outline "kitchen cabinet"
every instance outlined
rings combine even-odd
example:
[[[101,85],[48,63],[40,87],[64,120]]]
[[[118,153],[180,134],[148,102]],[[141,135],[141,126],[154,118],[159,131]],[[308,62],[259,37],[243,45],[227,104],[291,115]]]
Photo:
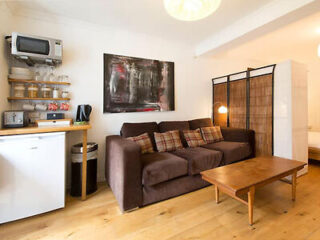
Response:
[[[50,133],[30,134],[7,136],[0,137],[0,224],[11,221],[35,215],[65,207],[65,176],[66,172],[65,149],[65,132]]]

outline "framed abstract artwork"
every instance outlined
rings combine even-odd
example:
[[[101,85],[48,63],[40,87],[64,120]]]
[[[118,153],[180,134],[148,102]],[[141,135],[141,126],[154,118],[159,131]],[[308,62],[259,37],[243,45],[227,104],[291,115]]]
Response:
[[[136,112],[155,111],[172,111],[175,109],[174,94],[174,62],[170,62],[132,57],[109,54],[104,54],[104,113]]]

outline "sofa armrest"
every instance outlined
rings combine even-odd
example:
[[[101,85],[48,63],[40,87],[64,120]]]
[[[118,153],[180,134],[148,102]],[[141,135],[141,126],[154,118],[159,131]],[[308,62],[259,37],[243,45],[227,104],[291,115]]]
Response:
[[[105,175],[106,179],[114,194],[119,204],[121,211],[126,211],[138,207],[142,205],[142,166],[140,158],[141,150],[140,146],[136,143],[119,136],[106,136],[106,147],[105,170]]]
[[[237,128],[221,127],[221,131],[224,139],[225,141],[242,142],[248,142],[251,147],[252,151],[252,153],[250,156],[250,158],[255,157],[255,134],[254,130],[250,130]]]

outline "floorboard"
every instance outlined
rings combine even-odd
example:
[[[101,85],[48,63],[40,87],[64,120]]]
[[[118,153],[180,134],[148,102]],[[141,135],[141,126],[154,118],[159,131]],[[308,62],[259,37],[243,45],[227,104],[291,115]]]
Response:
[[[207,239],[243,239],[276,240],[291,239],[315,240],[320,238],[320,164],[311,164],[308,174],[298,178],[296,203],[291,201],[291,186],[281,181],[273,183],[257,190],[254,205],[254,226],[248,226],[247,207],[239,202],[221,193],[220,204],[215,204],[214,187],[209,187],[175,198],[145,207],[129,213],[121,214],[111,191],[104,184],[100,186],[98,191],[83,202],[76,198],[67,197],[66,208],[26,219],[0,225],[0,240],[7,240],[59,240],[66,239],[83,240],[87,239],[102,240],[150,239],[154,240]]]

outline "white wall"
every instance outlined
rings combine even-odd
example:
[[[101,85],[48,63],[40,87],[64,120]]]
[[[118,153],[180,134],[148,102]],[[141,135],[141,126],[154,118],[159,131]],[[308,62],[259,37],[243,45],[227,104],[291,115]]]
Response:
[[[9,87],[7,79],[8,71],[7,50],[6,43],[4,40],[4,38],[8,33],[10,29],[13,24],[13,18],[6,5],[4,2],[0,2],[0,40],[1,38],[0,45],[0,97],[0,113],[1,113],[5,110],[9,110],[9,104],[6,97],[8,96],[9,92]],[[0,129],[2,125],[2,121],[0,121]]]
[[[139,33],[132,33],[103,27],[69,19],[57,19],[57,23],[24,17],[15,16],[15,23],[11,30],[36,35],[53,37],[63,40],[64,48],[63,64],[56,72],[69,75],[72,84],[70,88],[72,100],[72,109],[71,116],[75,118],[76,106],[85,103],[93,106],[93,112],[91,116],[91,123],[93,127],[88,134],[88,140],[99,143],[99,157],[98,176],[99,180],[104,179],[104,147],[105,135],[118,134],[123,122],[135,122],[173,120],[184,120],[201,117],[210,117],[211,95],[211,89],[210,80],[212,76],[213,67],[209,64],[210,60],[205,58],[197,59],[193,58],[193,49],[189,46],[179,42],[173,42]],[[176,110],[171,112],[122,113],[112,114],[103,114],[103,53],[111,53],[123,55],[170,61],[175,62],[175,94]],[[69,146],[81,141],[81,133],[69,133]],[[6,96],[6,92],[1,97],[2,102]]]
[[[104,168],[105,136],[113,134],[119,134],[123,122],[136,122],[174,120],[185,120],[211,116],[212,95],[211,79],[212,77],[244,70],[248,67],[256,67],[262,65],[248,61],[215,59],[203,57],[197,58],[193,57],[193,47],[180,42],[173,42],[165,39],[139,33],[128,32],[64,18],[58,17],[53,21],[18,16],[14,16],[14,25],[9,32],[13,31],[62,39],[64,46],[63,65],[57,69],[57,73],[68,74],[72,83],[70,88],[72,100],[72,108],[71,117],[75,117],[76,105],[86,103],[93,106],[93,112],[91,116],[91,123],[93,127],[88,134],[89,141],[98,142],[99,148],[98,177],[100,181],[104,179]],[[171,112],[122,113],[110,114],[103,114],[103,53],[111,53],[123,55],[170,61],[175,62],[175,96],[176,110]],[[69,147],[73,144],[81,141],[81,133],[69,133],[68,143]]]
[[[308,66],[308,119],[308,126],[314,130],[320,130],[320,117],[319,98],[320,80],[319,82],[320,70],[320,59],[315,59],[310,57],[310,62],[307,62]]]

